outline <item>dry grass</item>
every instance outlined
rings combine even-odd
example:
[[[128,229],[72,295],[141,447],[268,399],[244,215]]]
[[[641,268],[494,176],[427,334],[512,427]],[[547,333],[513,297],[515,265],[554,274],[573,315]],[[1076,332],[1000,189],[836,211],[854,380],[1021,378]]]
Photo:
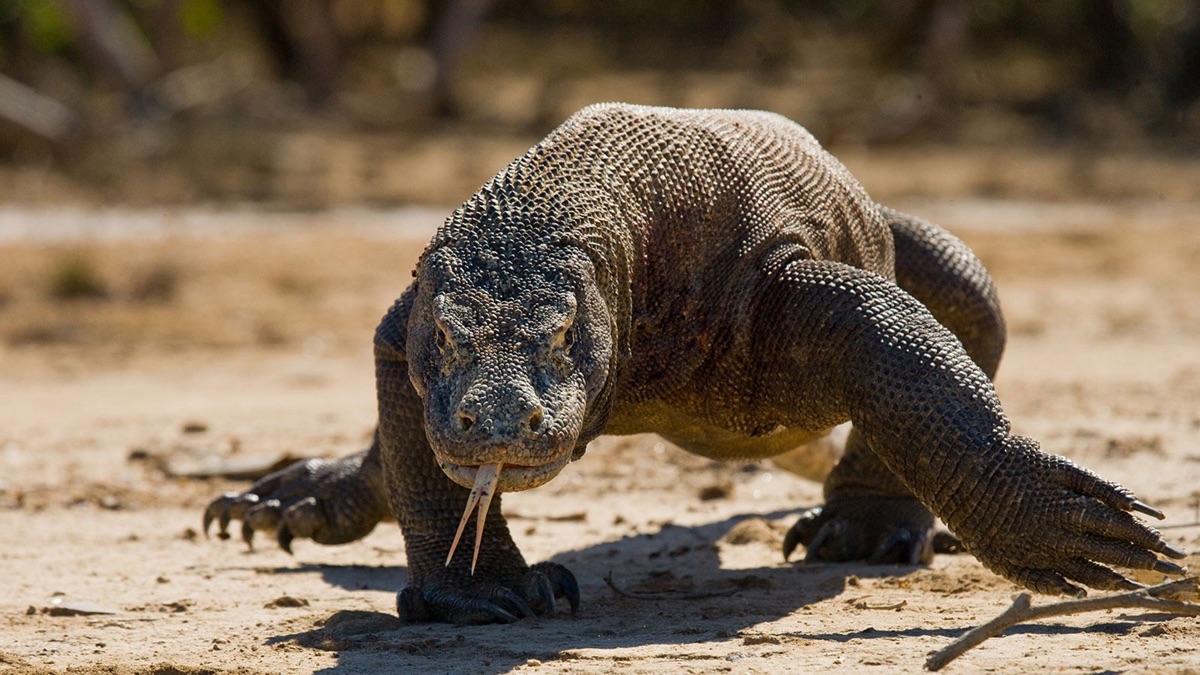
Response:
[[[58,259],[53,262],[47,280],[47,292],[51,299],[68,301],[86,299],[103,299],[109,295],[108,286],[101,277],[93,260],[86,250],[75,250],[61,255]]]

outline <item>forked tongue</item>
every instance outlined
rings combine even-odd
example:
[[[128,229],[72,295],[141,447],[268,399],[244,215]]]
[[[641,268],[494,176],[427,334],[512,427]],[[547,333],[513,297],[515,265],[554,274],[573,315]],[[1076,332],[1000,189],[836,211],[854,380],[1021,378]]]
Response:
[[[491,502],[502,466],[502,462],[497,464],[482,465],[478,468],[474,483],[469,495],[465,510],[451,545],[445,565],[449,566],[470,516],[478,505],[477,529],[470,573],[474,574],[476,566],[485,525],[486,516]]]

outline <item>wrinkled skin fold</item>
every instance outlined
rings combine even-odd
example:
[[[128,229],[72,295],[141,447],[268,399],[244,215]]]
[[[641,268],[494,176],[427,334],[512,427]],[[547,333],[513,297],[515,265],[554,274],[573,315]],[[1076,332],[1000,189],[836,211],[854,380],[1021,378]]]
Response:
[[[804,544],[807,559],[925,563],[939,546],[932,524],[939,516],[958,538],[939,547],[962,546],[997,573],[1040,593],[1083,594],[1083,587],[1126,590],[1137,586],[1112,567],[1183,572],[1167,559],[1185,555],[1129,512],[1163,516],[1128,491],[1012,433],[991,383],[1004,348],[1005,326],[990,277],[965,245],[940,227],[875,204],[849,173],[797,124],[766,112],[674,110],[604,103],[579,112],[491,180],[449,217],[421,258],[414,281],[382,319],[375,337],[379,427],[371,449],[339,460],[290,468],[209,505],[204,526],[241,519],[247,542],[256,530],[273,530],[285,548],[298,536],[332,544],[360,538],[389,514],[400,524],[406,544],[410,584],[398,594],[397,611],[405,620],[480,623],[552,615],[563,598],[574,613],[581,600],[571,571],[554,563],[527,564],[511,538],[500,507],[503,492],[533,488],[551,480],[599,434],[654,432],[693,452],[718,459],[757,459],[791,451],[849,420],[853,425],[840,461],[825,480],[826,505],[807,512],[786,536],[785,555]],[[457,548],[463,532],[476,532],[471,559]]]

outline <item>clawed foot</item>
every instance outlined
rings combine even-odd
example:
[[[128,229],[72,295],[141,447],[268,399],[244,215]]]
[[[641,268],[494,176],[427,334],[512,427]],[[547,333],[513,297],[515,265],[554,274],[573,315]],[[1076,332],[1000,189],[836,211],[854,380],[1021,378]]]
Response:
[[[443,621],[460,624],[509,623],[528,617],[554,617],[556,598],[566,598],[573,616],[577,612],[580,601],[579,587],[574,575],[565,567],[556,563],[545,562],[536,564],[510,582],[484,581],[486,574],[482,572],[477,579],[450,568],[443,569],[420,583],[410,585],[398,593],[397,610],[401,619],[407,622]]]
[[[1158,557],[1183,558],[1187,553],[1167,543],[1159,533],[1131,516],[1130,510],[1161,519],[1164,514],[1137,499],[1130,491],[1062,458],[1041,454],[1031,440],[1012,436],[1006,442],[1012,449],[994,475],[1004,475],[1013,486],[1005,493],[1019,495],[1019,499],[997,498],[968,510],[963,518],[951,513],[946,519],[961,537],[966,548],[992,570],[1029,589],[1046,594],[1086,595],[1085,590],[1070,580],[1101,590],[1131,590],[1143,587],[1107,566],[1148,570],[1174,575],[1185,573],[1184,567]]]
[[[807,510],[786,534],[783,546],[785,561],[799,545],[804,545],[807,551],[805,561],[841,562],[863,560],[870,564],[911,564],[928,563],[935,552],[955,552],[959,542],[947,532],[933,532],[934,516],[915,499],[866,497],[842,500]]]
[[[321,544],[343,544],[367,535],[379,521],[388,516],[385,499],[370,472],[375,468],[363,466],[363,456],[359,454],[336,460],[311,459],[299,462],[259,480],[245,492],[229,492],[211,502],[205,511],[203,524],[206,536],[214,519],[218,525],[218,538],[229,539],[228,526],[232,520],[241,520],[241,537],[251,547],[256,531],[274,532],[281,548],[290,553],[292,541],[297,538],[309,538]]]

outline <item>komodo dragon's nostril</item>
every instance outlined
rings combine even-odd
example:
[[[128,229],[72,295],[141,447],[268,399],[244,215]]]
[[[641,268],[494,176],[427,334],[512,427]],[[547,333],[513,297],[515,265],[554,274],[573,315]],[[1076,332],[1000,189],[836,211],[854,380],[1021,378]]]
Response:
[[[544,413],[542,407],[535,407],[530,413],[527,419],[528,427],[530,431],[535,432],[539,431],[544,421]]]
[[[473,426],[475,422],[475,417],[467,412],[460,411],[457,418],[459,430],[463,432],[469,431]]]

